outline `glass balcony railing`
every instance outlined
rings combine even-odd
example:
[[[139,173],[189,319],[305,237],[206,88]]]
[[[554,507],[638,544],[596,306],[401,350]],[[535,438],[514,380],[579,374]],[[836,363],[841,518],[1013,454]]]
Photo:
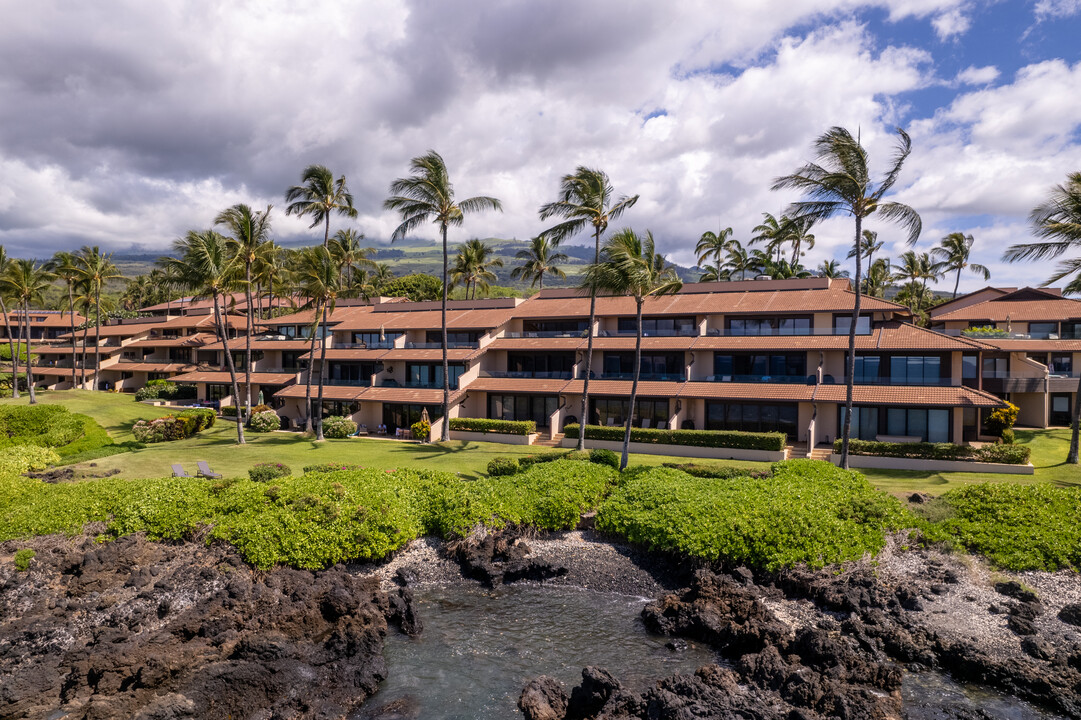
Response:
[[[481,377],[500,378],[543,379],[571,379],[573,374],[571,371],[481,371]]]
[[[776,375],[754,374],[733,374],[731,375],[711,375],[704,379],[708,382],[762,383],[807,384],[815,384],[816,379],[816,375]]]
[[[643,338],[654,337],[699,337],[698,328],[683,330],[655,330],[643,332]],[[614,332],[602,331],[598,336],[605,337],[636,337],[637,333],[633,331],[618,331]]]
[[[584,338],[588,334],[585,329],[580,331],[536,331],[508,332],[504,334],[504,338],[516,339],[525,338]]]
[[[716,328],[707,330],[707,336],[726,337],[771,337],[794,336],[846,336],[850,333],[848,328],[800,328],[795,328]],[[868,335],[872,333],[872,328],[857,328],[856,335]]]
[[[954,384],[952,378],[904,378],[882,377],[866,377],[856,376],[855,385],[911,386],[934,387],[948,387]],[[843,378],[838,381],[838,384],[845,384],[846,380]]]
[[[388,340],[365,343],[339,342],[335,341],[332,346],[333,349],[391,349],[394,347],[394,340]]]
[[[685,374],[673,373],[654,373],[641,372],[639,378],[640,381],[657,381],[684,382],[686,378]],[[634,381],[634,373],[611,373],[605,372],[598,376],[594,374],[592,379]],[[580,379],[585,377],[583,372]]]
[[[371,386],[371,382],[370,378],[328,378],[324,381],[326,385],[340,386],[369,387]]]
[[[409,349],[442,349],[442,343],[438,342],[409,342],[405,347]],[[447,343],[448,349],[474,349],[479,348],[479,342],[452,342]]]
[[[427,381],[407,381],[403,383],[389,379],[385,379],[379,382],[379,387],[393,387],[404,388],[427,389],[442,389],[443,385],[441,381],[437,382]],[[451,390],[458,390],[458,382],[456,379],[451,381],[449,386]]]

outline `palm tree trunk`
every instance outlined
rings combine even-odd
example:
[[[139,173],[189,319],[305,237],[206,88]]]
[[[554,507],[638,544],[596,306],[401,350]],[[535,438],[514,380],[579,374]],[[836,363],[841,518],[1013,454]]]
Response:
[[[636,338],[634,368],[634,375],[632,384],[628,414],[626,421],[621,459],[620,470],[625,470],[628,464],[629,444],[631,436],[632,420],[634,414],[641,369],[642,313],[644,299],[636,298]]]
[[[88,316],[84,324],[81,360],[79,360],[80,368],[80,389],[85,389],[86,381],[85,377],[86,363],[86,352],[88,336],[89,318]],[[73,364],[77,359],[73,357]],[[87,307],[88,314],[89,316],[89,308]],[[100,341],[100,332],[98,335]]]
[[[959,282],[961,274],[961,268],[959,267],[957,271],[957,275],[955,283],[955,287],[952,298],[955,299],[957,296],[959,286]]]
[[[252,372],[251,339],[254,328],[254,324],[252,315],[253,309],[251,285],[251,264],[250,259],[246,264],[246,284],[245,289],[247,305],[246,321],[245,374],[245,395],[246,399],[245,416],[245,422],[250,418],[252,403],[252,387],[251,376]]]
[[[23,314],[26,324],[26,345],[27,349],[26,372],[30,404],[36,404],[36,398],[30,353],[30,332],[31,330],[29,320],[29,302],[27,299],[23,306]]]
[[[325,216],[325,228],[324,247],[329,249],[329,210]]]
[[[320,370],[318,388],[318,401],[319,413],[316,424],[317,441],[325,440],[323,430],[323,414],[322,410],[323,406],[324,386],[324,369],[326,365],[325,361],[327,346],[326,340],[323,336],[321,345]],[[329,303],[324,302],[322,312],[322,325],[325,333],[327,322],[327,312]]]
[[[19,399],[18,384],[18,375],[17,356],[11,330],[10,321],[4,300],[0,295],[0,310],[4,315],[5,329],[11,356],[12,368],[11,378],[12,382],[12,395],[13,399]]]
[[[95,288],[95,306],[97,329],[98,346],[95,353],[95,364],[94,375],[92,381],[92,390],[97,390],[99,386],[100,364],[101,328],[100,297],[100,281]]]
[[[76,388],[76,356],[77,338],[75,333],[74,312],[73,285],[69,280],[68,284],[69,304],[69,313],[70,327],[72,338],[71,342],[72,346],[72,389]]]
[[[1071,441],[1066,463],[1075,465],[1079,463],[1079,436],[1081,429],[1081,375],[1079,375],[1078,384],[1073,402],[1071,429]]]
[[[584,379],[581,408],[580,428],[577,449],[581,451],[585,449],[585,437],[588,420],[588,400],[589,384],[592,364],[594,327],[596,311],[596,289],[590,288],[590,312],[589,319],[585,375]],[[595,230],[595,255],[594,264],[599,263],[599,248],[600,228]]]
[[[449,442],[449,399],[450,395],[449,384],[448,344],[447,321],[448,273],[448,261],[447,225],[445,221],[441,225],[443,257],[441,311],[442,341],[443,403],[442,411],[443,415],[440,442]]]
[[[846,470],[850,469],[848,453],[851,429],[853,405],[855,353],[855,339],[861,303],[861,262],[860,241],[862,233],[862,217],[856,213],[855,220],[855,239],[857,251],[855,255],[856,266],[855,271],[855,297],[853,313],[851,319],[849,333],[847,365],[845,415],[843,423],[841,457],[841,467]]]
[[[317,324],[313,329],[310,343],[309,362],[308,371],[306,377],[306,391],[305,395],[306,413],[305,433],[311,433],[313,430],[312,413],[311,390],[312,375],[315,365],[314,359],[315,351],[315,343],[318,332]],[[320,308],[317,302],[313,309],[314,313],[314,317],[318,318]],[[322,373],[322,367],[320,367],[320,373]]]
[[[219,294],[216,288],[213,292],[213,298],[215,317],[221,338],[230,376],[233,398],[239,398],[239,389],[236,376],[235,365],[228,344],[228,336],[227,329],[222,320],[222,316],[219,306]],[[238,444],[246,444],[244,433],[244,422],[240,412],[239,402],[236,401],[237,407],[236,420]]]

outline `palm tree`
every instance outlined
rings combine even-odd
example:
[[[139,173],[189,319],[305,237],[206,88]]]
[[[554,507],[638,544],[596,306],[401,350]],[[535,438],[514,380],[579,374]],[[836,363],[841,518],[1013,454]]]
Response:
[[[966,235],[956,231],[946,236],[940,241],[940,245],[931,250],[931,255],[935,257],[944,272],[957,272],[953,294],[954,299],[957,295],[961,273],[966,267],[972,272],[983,276],[984,280],[990,280],[990,270],[981,264],[969,263],[970,252],[975,238],[970,234]]]
[[[919,292],[909,292],[907,296],[915,300],[914,312],[919,315],[927,298],[927,285],[929,281],[936,280],[941,276],[938,264],[933,261],[928,253],[917,253],[911,250],[903,253],[891,279],[900,282],[916,283],[922,287]]]
[[[360,242],[365,239],[364,235],[352,229],[343,229],[336,232],[332,239],[329,247],[334,259],[340,270],[339,288],[343,291],[353,286],[354,269],[374,267],[374,263],[368,257],[375,252],[371,247],[361,247]]]
[[[392,268],[389,263],[377,263],[369,276],[369,282],[377,295],[382,289],[382,288],[394,279],[395,275]]]
[[[87,352],[88,342],[88,333],[91,323],[89,319],[94,306],[94,294],[91,282],[81,277],[74,287],[75,293],[73,300],[75,307],[80,308],[85,319],[82,326],[81,358],[77,359],[73,356],[73,364],[77,364],[79,368],[79,389],[85,389],[86,383]],[[100,339],[100,334],[96,332],[96,336]]]
[[[606,173],[601,170],[578,166],[573,174],[565,175],[561,180],[558,200],[542,205],[538,211],[541,221],[556,217],[565,219],[542,233],[557,247],[564,239],[572,236],[588,226],[592,227],[595,243],[594,265],[600,262],[600,239],[610,223],[618,218],[638,201],[639,196],[615,196],[615,191]],[[589,325],[581,411],[581,421],[584,428],[588,414],[589,385],[592,369],[594,328],[596,323],[596,293],[591,290]],[[581,432],[577,448],[582,451],[585,447],[585,433]]]
[[[108,280],[122,278],[120,271],[112,261],[112,254],[103,254],[97,246],[84,246],[77,257],[78,271],[80,278],[88,282],[94,297],[96,320],[97,336],[100,341],[101,335],[101,293],[104,285]],[[95,360],[95,367],[91,385],[91,390],[97,390],[100,372],[100,353],[95,352],[94,356]]]
[[[751,239],[749,245],[761,243],[765,246],[764,254],[771,258],[776,254],[776,261],[781,259],[781,249],[787,241],[787,228],[788,218],[783,215],[779,219],[766,211],[763,215],[763,222],[752,229],[755,234]]]
[[[634,414],[641,369],[642,315],[645,298],[677,293],[682,287],[682,283],[672,267],[668,266],[662,255],[655,253],[655,243],[651,232],[647,231],[643,237],[628,228],[620,231],[607,240],[604,247],[603,261],[589,266],[585,273],[583,285],[593,293],[600,291],[619,296],[632,295],[636,304],[636,334],[634,374],[625,426],[620,471],[627,468],[632,419]],[[579,434],[584,437],[587,419],[583,418]]]
[[[564,253],[555,251],[555,246],[542,234],[531,239],[529,248],[520,250],[515,254],[515,259],[523,262],[511,270],[510,277],[513,279],[530,280],[530,286],[543,290],[543,278],[546,273],[561,279],[566,279],[566,273],[556,264],[568,261],[569,257]]]
[[[211,297],[217,330],[221,340],[231,383],[232,394],[238,405],[240,396],[236,370],[229,344],[228,330],[222,312],[222,296],[234,289],[242,260],[230,247],[229,240],[213,230],[197,231],[192,230],[172,243],[175,257],[163,257],[158,260],[159,266],[176,278],[177,285],[190,291],[194,297]],[[237,444],[245,444],[244,423],[238,408],[236,416]]]
[[[464,281],[466,288],[466,297],[469,298],[469,285],[473,288],[472,296],[475,300],[477,286],[483,287],[486,291],[490,286],[490,281],[495,280],[496,276],[490,268],[504,266],[501,259],[491,257],[492,248],[478,239],[472,239],[460,248],[455,268],[452,274],[452,285]]]
[[[847,278],[849,275],[848,271],[841,268],[837,260],[832,259],[827,261],[823,261],[818,268],[818,273],[821,277],[830,278]]]
[[[30,339],[30,326],[29,317],[31,303],[37,303],[41,301],[46,290],[50,287],[53,276],[46,268],[30,260],[19,259],[11,261],[7,272],[0,281],[6,291],[15,299],[21,314],[19,321],[20,327],[20,347],[23,334],[21,327],[25,326],[25,333],[27,350],[26,377],[31,404],[36,404],[32,364],[29,351]],[[14,376],[12,381],[18,381]]]
[[[815,219],[807,217],[798,217],[796,218],[787,218],[786,232],[786,240],[793,246],[792,257],[789,264],[793,266],[797,266],[799,258],[806,252],[804,251],[814,249],[816,237],[810,231],[815,223]]]
[[[1068,174],[1066,183],[1053,187],[1046,200],[1031,211],[1029,221],[1035,236],[1041,241],[1010,246],[1004,254],[1003,259],[1008,262],[1031,260],[1048,260],[1060,257],[1068,252],[1081,249],[1081,171]],[[1054,273],[1044,284],[1045,286],[1074,275],[1063,291],[1067,295],[1081,292],[1081,257],[1072,257],[1059,262]],[[1079,428],[1081,424],[1081,375],[1079,379],[1072,411],[1071,432],[1071,441],[1066,463],[1079,464]]]
[[[922,222],[916,211],[906,205],[895,202],[883,202],[883,198],[896,182],[904,162],[911,150],[910,137],[898,127],[899,140],[888,173],[876,184],[870,177],[868,155],[858,139],[842,127],[833,127],[813,143],[817,162],[806,163],[793,174],[777,178],[772,185],[773,190],[792,188],[803,192],[805,199],[792,204],[793,217],[821,220],[838,215],[851,215],[855,221],[853,248],[857,248],[854,283],[856,291],[849,337],[846,398],[841,457],[841,466],[848,470],[848,446],[850,437],[854,382],[855,336],[860,311],[861,255],[859,251],[864,219],[877,212],[886,220],[897,222],[908,230],[908,243],[914,245],[922,229]]]
[[[55,253],[52,259],[47,264],[47,269],[52,272],[55,277],[63,281],[67,287],[68,295],[67,308],[69,312],[72,352],[72,388],[76,388],[76,364],[75,360],[77,340],[75,330],[74,315],[75,309],[74,288],[81,276],[78,258],[72,252],[60,251]]]
[[[304,249],[299,256],[296,271],[297,286],[303,296],[309,298],[313,309],[312,338],[306,392],[307,420],[306,431],[311,433],[313,412],[318,418],[315,424],[316,441],[324,441],[323,424],[323,403],[325,366],[327,345],[325,336],[329,314],[334,312],[340,287],[340,266],[332,253],[327,248],[318,246]],[[321,342],[321,352],[318,376],[318,411],[314,410],[311,401],[311,381],[315,366],[314,346],[317,336]],[[323,333],[319,332],[321,325]]]
[[[392,234],[392,242],[403,238],[422,223],[431,221],[439,226],[443,245],[443,283],[441,305],[443,389],[443,416],[441,441],[449,441],[449,367],[447,353],[447,331],[446,312],[448,285],[448,265],[447,230],[450,225],[460,226],[466,214],[488,209],[502,211],[499,199],[487,196],[478,196],[456,201],[452,184],[443,158],[432,149],[427,154],[410,160],[412,175],[394,180],[390,186],[390,195],[383,204],[385,208],[397,212],[403,220]]]
[[[248,421],[252,404],[252,362],[251,345],[254,328],[255,301],[253,295],[253,268],[260,256],[263,246],[268,242],[271,229],[270,213],[272,206],[268,205],[265,211],[255,211],[247,204],[237,204],[217,214],[213,225],[223,227],[229,231],[231,235],[227,239],[229,251],[235,255],[243,269],[245,299],[247,308],[246,317],[245,350],[245,389],[243,411],[237,401],[237,410],[244,423]]]
[[[3,312],[6,333],[12,365],[12,398],[19,398],[18,381],[18,354],[15,348],[14,338],[12,334],[10,320],[4,297],[7,293],[0,284],[0,312]],[[7,274],[11,265],[11,261],[8,257],[4,247],[0,245],[0,278]]]
[[[725,262],[719,268],[720,271],[727,274],[729,278],[733,278],[737,272],[740,276],[740,280],[744,280],[747,271],[755,268],[755,265],[746,251],[738,240],[734,239],[730,241],[726,250]]]
[[[699,279],[699,282],[706,282],[729,281],[732,279],[729,271],[724,269],[723,265],[707,265]]]
[[[866,260],[866,265],[869,269],[873,263],[873,255],[883,248],[884,243],[878,240],[878,232],[864,229],[862,233],[862,237],[859,246],[861,252]],[[849,249],[846,258],[855,258],[856,248],[854,247]]]
[[[289,298],[292,306],[293,289],[290,279],[291,271],[289,257],[289,251],[270,240],[262,245],[254,267],[255,276],[259,292],[260,317],[263,317],[262,306],[263,291],[265,288],[269,301],[269,312],[273,312],[275,308],[274,301],[276,292],[280,292],[278,297]]]
[[[285,199],[289,204],[286,208],[286,215],[311,216],[312,222],[309,228],[313,228],[320,224],[324,224],[324,247],[329,246],[329,222],[331,213],[336,213],[351,218],[356,218],[358,213],[353,204],[353,197],[348,189],[345,176],[340,176],[335,180],[332,172],[324,165],[308,165],[302,173],[302,184],[290,187],[286,192]]]
[[[890,285],[892,272],[889,259],[885,258],[880,258],[871,264],[862,285],[862,292],[867,295],[881,298],[885,296],[885,291]]]
[[[778,262],[766,262],[763,268],[763,274],[767,275],[772,279],[799,279],[812,277],[812,273],[800,264],[790,264],[787,259],[783,259]]]
[[[695,250],[697,254],[697,262],[700,267],[707,265],[710,258],[712,258],[716,267],[721,266],[721,260],[732,239],[733,229],[729,227],[723,229],[718,233],[707,231],[703,233],[696,245]]]

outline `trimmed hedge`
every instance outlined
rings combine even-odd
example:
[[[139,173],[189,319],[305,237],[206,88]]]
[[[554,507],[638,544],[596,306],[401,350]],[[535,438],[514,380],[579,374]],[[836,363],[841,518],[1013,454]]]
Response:
[[[757,433],[753,432],[696,430],[680,430],[644,428],[631,428],[631,442],[717,448],[727,448],[772,451],[781,451],[785,448],[787,439],[784,433],[776,432]],[[589,425],[586,429],[586,439],[623,442],[624,434],[624,427],[608,427]],[[569,424],[564,427],[565,438],[577,439],[579,435],[579,424]]]
[[[210,409],[192,409],[149,421],[139,420],[132,426],[132,432],[138,442],[145,443],[152,443],[185,439],[213,426],[216,418],[214,411]]]
[[[919,459],[1012,464],[1021,465],[1029,462],[1031,450],[1028,446],[997,444],[978,448],[947,443],[902,443],[856,440],[849,440],[849,454],[859,455]],[[841,440],[834,442],[834,453],[841,453]]]
[[[745,477],[760,479],[771,477],[772,471],[753,468],[727,467],[715,467],[692,463],[670,463],[663,463],[663,467],[682,471],[694,477],[717,479],[731,479]]]
[[[499,456],[490,460],[487,466],[487,471],[489,476],[503,476],[516,474],[520,468],[518,460],[512,457]]]
[[[536,432],[536,423],[532,421],[509,421],[493,419],[473,418],[452,418],[448,428],[453,431],[460,431],[507,434],[525,436]]]
[[[30,445],[56,448],[70,444],[84,435],[84,424],[82,417],[71,413],[66,407],[59,405],[42,404],[31,406],[10,406],[0,407],[0,448],[23,445]]]
[[[292,471],[290,467],[281,463],[259,463],[248,469],[249,479],[255,482],[267,482],[275,479],[292,475]]]

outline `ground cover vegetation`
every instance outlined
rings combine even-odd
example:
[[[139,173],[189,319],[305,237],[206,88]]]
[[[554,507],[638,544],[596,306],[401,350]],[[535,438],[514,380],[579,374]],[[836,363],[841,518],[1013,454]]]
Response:
[[[206,429],[214,426],[217,417],[215,412],[207,407],[178,411],[173,414],[150,420],[139,420],[132,426],[132,432],[138,442],[148,444],[153,443],[174,441],[189,438]]]
[[[471,418],[452,418],[449,422],[451,431],[463,431],[507,434],[525,436],[536,432],[536,423],[532,421],[511,421],[495,419]]]
[[[643,428],[631,428],[629,442],[678,445],[686,446],[781,451],[788,442],[784,433],[776,432],[709,431],[705,430],[682,430]],[[611,427],[586,425],[585,435],[587,440],[625,441],[625,427]],[[575,439],[579,437],[580,426],[576,424],[567,424],[564,429],[565,437]]]
[[[979,447],[957,445],[952,443],[901,443],[877,441],[849,440],[849,454],[886,457],[1010,464],[1025,464],[1029,462],[1031,451],[1029,447],[1013,444],[992,444]],[[840,452],[841,440],[834,442],[834,452]]]

